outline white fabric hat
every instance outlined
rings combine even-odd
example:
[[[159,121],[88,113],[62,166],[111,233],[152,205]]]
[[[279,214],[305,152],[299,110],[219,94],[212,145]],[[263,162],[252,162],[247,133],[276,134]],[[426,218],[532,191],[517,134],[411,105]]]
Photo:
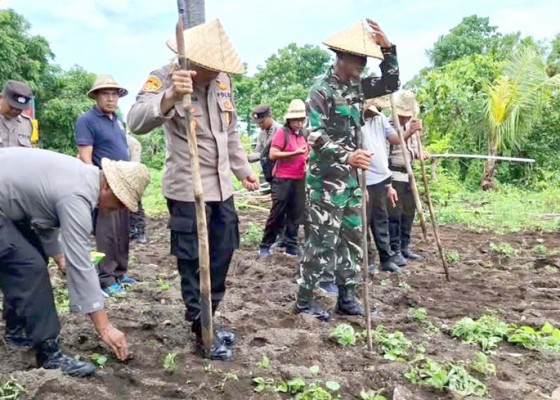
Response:
[[[244,74],[244,66],[240,57],[234,48],[219,20],[215,20],[193,27],[184,31],[185,52],[186,58],[193,63],[213,71],[223,72],[233,74]],[[177,53],[177,47],[176,38],[172,37],[167,41],[167,45],[173,52]]]
[[[285,120],[306,118],[307,114],[306,113],[306,108],[305,104],[302,100],[298,99],[295,99],[291,101],[289,106],[287,112],[284,117]]]
[[[420,110],[418,103],[416,99],[413,91],[409,90],[405,90],[400,94],[395,103],[395,110],[398,115],[406,117],[415,117],[419,114]]]
[[[105,89],[117,89],[119,97],[123,97],[127,95],[128,91],[117,83],[112,76],[107,74],[98,75],[94,84],[92,88],[88,92],[88,96],[91,98],[96,98],[94,93],[98,90]]]
[[[109,186],[114,194],[131,212],[138,212],[138,204],[141,199],[144,192],[150,181],[150,175],[148,169],[142,164],[136,162],[120,161],[114,161],[106,158],[102,158],[101,163],[102,169]]]
[[[373,57],[383,60],[384,57],[379,46],[373,38],[369,30],[364,25],[363,21],[361,20],[351,26],[341,31],[336,33],[328,38],[322,43],[334,50],[365,57]]]

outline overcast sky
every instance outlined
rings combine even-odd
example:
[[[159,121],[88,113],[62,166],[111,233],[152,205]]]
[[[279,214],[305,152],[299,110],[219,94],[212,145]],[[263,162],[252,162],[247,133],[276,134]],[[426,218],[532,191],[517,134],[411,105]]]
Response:
[[[428,63],[425,53],[439,36],[458,24],[465,16],[476,14],[480,17],[490,17],[490,21],[502,34],[520,30],[523,35],[531,35],[538,39],[550,38],[559,32],[560,1],[546,0],[446,0],[395,0],[382,2],[373,0],[206,0],[206,21],[219,18],[243,60],[249,64],[249,74],[253,74],[258,65],[263,65],[266,58],[291,42],[299,44],[320,44],[326,37],[366,17],[378,20],[393,43],[397,44],[402,82],[406,82]],[[121,109],[126,113],[134,101],[135,94],[142,86],[150,71],[167,63],[173,56],[165,44],[166,39],[173,34],[176,18],[176,0],[0,0],[0,8],[11,8],[25,17],[32,25],[32,33],[45,36],[56,56],[55,62],[65,68],[77,65],[97,74],[109,73],[131,93],[120,101]]]

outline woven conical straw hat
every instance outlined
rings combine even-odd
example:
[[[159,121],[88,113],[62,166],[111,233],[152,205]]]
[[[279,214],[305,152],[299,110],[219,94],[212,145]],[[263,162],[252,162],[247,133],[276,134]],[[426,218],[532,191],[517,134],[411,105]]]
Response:
[[[327,38],[323,43],[328,47],[334,50],[361,56],[372,57],[383,60],[384,58],[382,52],[369,31],[364,25],[363,21],[358,21],[357,23]]]
[[[235,74],[240,74],[244,73],[244,68],[243,63],[239,55],[234,48],[219,20],[216,19],[207,23],[199,25],[184,31],[185,53],[188,59],[195,64],[210,70]],[[172,37],[167,42],[168,47],[177,54],[176,38]]]
[[[150,181],[150,175],[148,170],[142,163],[123,161],[118,161],[110,160],[102,157],[101,164],[107,182],[113,193],[131,212],[138,212],[138,203],[141,199],[144,192]]]
[[[404,90],[399,96],[396,101],[395,105],[395,109],[397,114],[403,116],[412,117],[416,117],[419,113],[420,109],[417,101],[416,100],[414,92],[410,90]]]

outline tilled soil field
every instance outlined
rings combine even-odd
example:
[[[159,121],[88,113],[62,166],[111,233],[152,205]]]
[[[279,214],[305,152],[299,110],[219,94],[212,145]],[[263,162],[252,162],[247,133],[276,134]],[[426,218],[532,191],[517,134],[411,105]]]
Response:
[[[290,399],[290,395],[274,391],[273,386],[293,378],[303,378],[307,383],[337,381],[341,386],[337,393],[343,399],[360,399],[361,389],[379,391],[389,399],[459,399],[456,393],[413,384],[404,375],[410,368],[411,353],[408,362],[385,360],[377,343],[369,353],[361,340],[354,346],[339,346],[328,337],[339,323],[351,324],[359,333],[365,328],[362,319],[336,316],[328,323],[292,313],[298,269],[298,260],[279,253],[265,260],[257,260],[256,245],[250,241],[255,226],[263,226],[266,215],[259,212],[241,212],[241,234],[250,232],[231,264],[228,290],[216,322],[236,332],[235,361],[227,363],[200,359],[193,352],[191,332],[184,320],[184,311],[174,259],[168,253],[169,245],[165,219],[151,220],[149,224],[149,245],[133,245],[130,274],[141,282],[123,298],[109,301],[108,306],[113,323],[126,333],[134,358],[119,364],[97,340],[91,323],[81,315],[62,314],[62,346],[71,354],[89,358],[95,353],[108,356],[108,361],[93,377],[79,380],[66,377],[57,372],[34,369],[34,354],[10,349],[0,342],[0,384],[13,377],[27,390],[20,398],[47,399],[215,399]],[[425,356],[442,363],[475,360],[480,347],[452,338],[448,329],[465,316],[477,318],[492,311],[505,322],[541,327],[546,320],[560,326],[560,236],[552,233],[527,232],[500,236],[472,231],[460,226],[445,226],[441,233],[445,249],[454,256],[450,268],[452,281],[447,284],[434,246],[420,241],[419,232],[415,229],[415,249],[426,256],[426,261],[410,264],[411,274],[401,278],[384,272],[376,274],[370,282],[371,301],[381,313],[374,326],[384,325],[386,332],[401,331],[415,346],[423,345]],[[495,364],[496,373],[488,377],[472,374],[487,385],[488,394],[481,398],[506,400],[551,398],[553,391],[560,386],[560,353],[531,350],[503,342],[489,356],[489,362]],[[269,380],[268,390],[257,394],[252,380],[257,377]],[[176,353],[174,373],[164,369],[164,360],[169,353]],[[427,318],[423,321],[411,317],[411,307],[427,309]],[[64,285],[52,270],[53,279],[58,286]],[[270,360],[268,368],[262,367],[264,355]],[[326,297],[324,302],[334,306],[335,299]]]

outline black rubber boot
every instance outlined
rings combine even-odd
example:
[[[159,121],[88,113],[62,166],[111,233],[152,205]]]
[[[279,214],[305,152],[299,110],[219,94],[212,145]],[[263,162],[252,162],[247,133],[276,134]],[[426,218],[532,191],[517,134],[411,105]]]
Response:
[[[233,352],[231,348],[223,342],[218,333],[214,331],[212,346],[208,355],[205,349],[204,349],[202,337],[202,331],[199,318],[193,321],[191,329],[195,336],[195,350],[201,357],[208,358],[212,360],[227,361],[231,361],[233,358]],[[232,340],[230,347],[235,339],[234,335],[229,332],[221,331],[227,333],[228,339]]]
[[[400,251],[396,251],[394,255],[392,257],[391,255],[390,261],[397,265],[398,267],[402,267],[407,265],[407,261],[403,256]]]
[[[224,345],[228,347],[232,347],[235,343],[235,341],[236,337],[234,333],[229,331],[218,329],[219,330],[215,330],[214,334]]]
[[[365,316],[365,311],[363,306],[357,301],[355,291],[355,286],[341,285],[339,288],[339,293],[336,310],[338,314],[347,315]],[[378,311],[374,309],[371,312],[371,316],[375,318],[378,314]]]
[[[135,239],[138,244],[146,244],[147,242],[147,238],[143,230],[138,230]]]
[[[400,274],[404,274],[409,273],[409,271],[403,267],[400,267],[395,263],[391,261],[385,261],[381,263],[381,270],[387,272],[395,273]]]
[[[405,247],[401,249],[402,256],[407,259],[415,261],[419,261],[423,260],[423,257],[420,255],[413,252],[408,248],[410,247]]]
[[[38,366],[47,369],[60,369],[65,374],[75,377],[85,377],[94,373],[96,368],[94,364],[86,361],[79,361],[63,353],[59,348],[57,339],[49,339],[36,346],[37,354],[37,360]]]
[[[300,286],[297,296],[294,311],[297,314],[301,313],[310,315],[316,318],[321,321],[328,321],[330,318],[330,313],[324,309],[322,307],[316,300],[313,295],[313,291],[310,289],[306,289]]]
[[[23,349],[29,349],[33,347],[33,342],[28,336],[23,326],[16,325],[14,326],[6,326],[4,337],[5,342],[8,346]]]

